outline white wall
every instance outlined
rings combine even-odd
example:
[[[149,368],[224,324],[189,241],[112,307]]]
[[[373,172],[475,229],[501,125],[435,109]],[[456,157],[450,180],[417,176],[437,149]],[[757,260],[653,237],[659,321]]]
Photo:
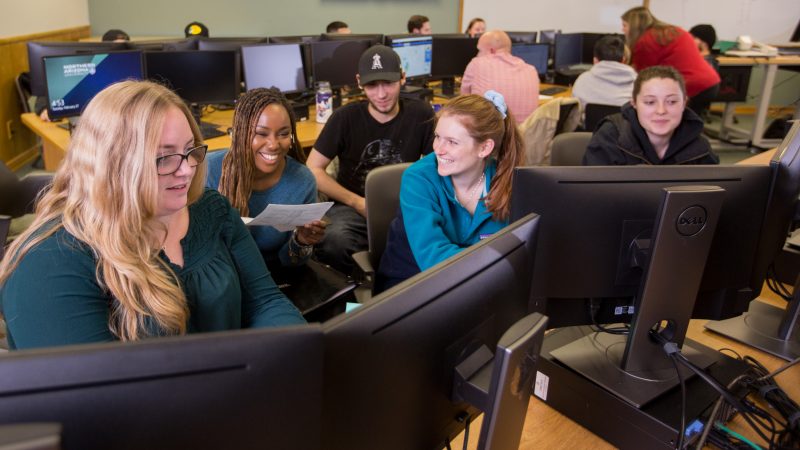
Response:
[[[89,25],[88,0],[0,0],[0,11],[4,11],[0,16],[0,38],[23,35]]]
[[[526,0],[464,0],[464,24],[474,17],[486,18],[488,28],[525,31],[548,29],[560,29],[564,32],[621,32],[620,15],[630,8],[644,4],[641,0],[552,0],[545,1]],[[733,40],[740,34],[748,34],[757,40],[767,42],[787,42],[800,18],[800,1],[796,0],[650,0],[650,8],[654,15],[661,20],[687,29],[699,23],[708,23],[714,26],[720,39]]]

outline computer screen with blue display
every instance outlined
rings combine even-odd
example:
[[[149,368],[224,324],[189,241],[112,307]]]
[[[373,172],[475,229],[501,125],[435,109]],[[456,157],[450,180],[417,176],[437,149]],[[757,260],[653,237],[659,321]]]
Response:
[[[512,55],[516,56],[522,59],[527,63],[535,67],[540,76],[544,76],[546,74],[548,66],[549,44],[517,44],[512,46]]]
[[[142,52],[117,52],[48,57],[44,58],[47,94],[49,99],[48,110],[49,117],[53,119],[80,115],[82,111],[91,99],[99,92],[111,84],[128,79],[143,79]]]
[[[433,41],[431,36],[408,36],[406,37],[398,37],[392,38],[389,44],[400,57],[403,70],[407,78],[417,78],[431,76],[431,68]]]
[[[244,46],[241,48],[244,70],[244,79],[247,90],[265,87],[276,87],[285,93],[291,93],[305,91],[307,86],[301,49],[301,44],[271,44],[267,45]]]

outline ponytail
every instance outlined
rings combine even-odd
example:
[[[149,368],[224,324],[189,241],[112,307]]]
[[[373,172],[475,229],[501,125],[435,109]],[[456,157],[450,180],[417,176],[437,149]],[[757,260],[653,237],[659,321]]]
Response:
[[[509,110],[504,120],[504,132],[503,137],[496,149],[495,156],[497,163],[496,173],[491,182],[489,192],[485,200],[488,211],[492,213],[494,221],[508,220],[510,213],[511,193],[513,178],[514,168],[525,164],[525,156],[522,138],[517,129],[516,121]]]

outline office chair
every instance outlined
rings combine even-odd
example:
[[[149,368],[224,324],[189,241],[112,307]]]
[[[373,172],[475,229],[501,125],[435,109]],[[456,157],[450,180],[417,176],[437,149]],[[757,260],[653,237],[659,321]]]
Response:
[[[621,108],[620,106],[587,103],[585,107],[585,112],[584,129],[589,132],[594,132],[602,119],[611,114],[620,112]]]
[[[25,228],[21,225],[24,221],[23,216],[33,213],[35,200],[40,192],[51,183],[53,173],[42,173],[30,174],[20,179],[2,162],[0,162],[0,201],[0,260],[3,257],[6,243],[10,234],[18,228]]]
[[[356,253],[352,255],[357,267],[358,277],[361,284],[355,291],[356,298],[362,303],[371,297],[376,271],[382,255],[385,249],[388,231],[391,222],[396,215],[399,204],[399,194],[402,175],[405,170],[412,163],[402,163],[377,168],[369,172],[365,184],[365,195],[367,215],[368,250]]]
[[[571,97],[556,97],[538,107],[518,128],[521,134],[525,148],[526,165],[550,165],[552,141],[555,136],[562,133],[574,131],[580,120],[580,111],[578,99]]]
[[[591,132],[569,132],[560,134],[553,139],[551,157],[551,166],[580,166],[587,147],[592,136]]]

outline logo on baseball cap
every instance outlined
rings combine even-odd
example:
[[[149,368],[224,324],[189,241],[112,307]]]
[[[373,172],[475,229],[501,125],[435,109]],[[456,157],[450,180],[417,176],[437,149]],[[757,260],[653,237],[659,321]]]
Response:
[[[360,84],[363,85],[376,81],[388,81],[392,82],[400,80],[402,76],[401,63],[400,57],[390,48],[386,46],[378,44],[371,47],[362,54],[359,61],[359,70]]]

